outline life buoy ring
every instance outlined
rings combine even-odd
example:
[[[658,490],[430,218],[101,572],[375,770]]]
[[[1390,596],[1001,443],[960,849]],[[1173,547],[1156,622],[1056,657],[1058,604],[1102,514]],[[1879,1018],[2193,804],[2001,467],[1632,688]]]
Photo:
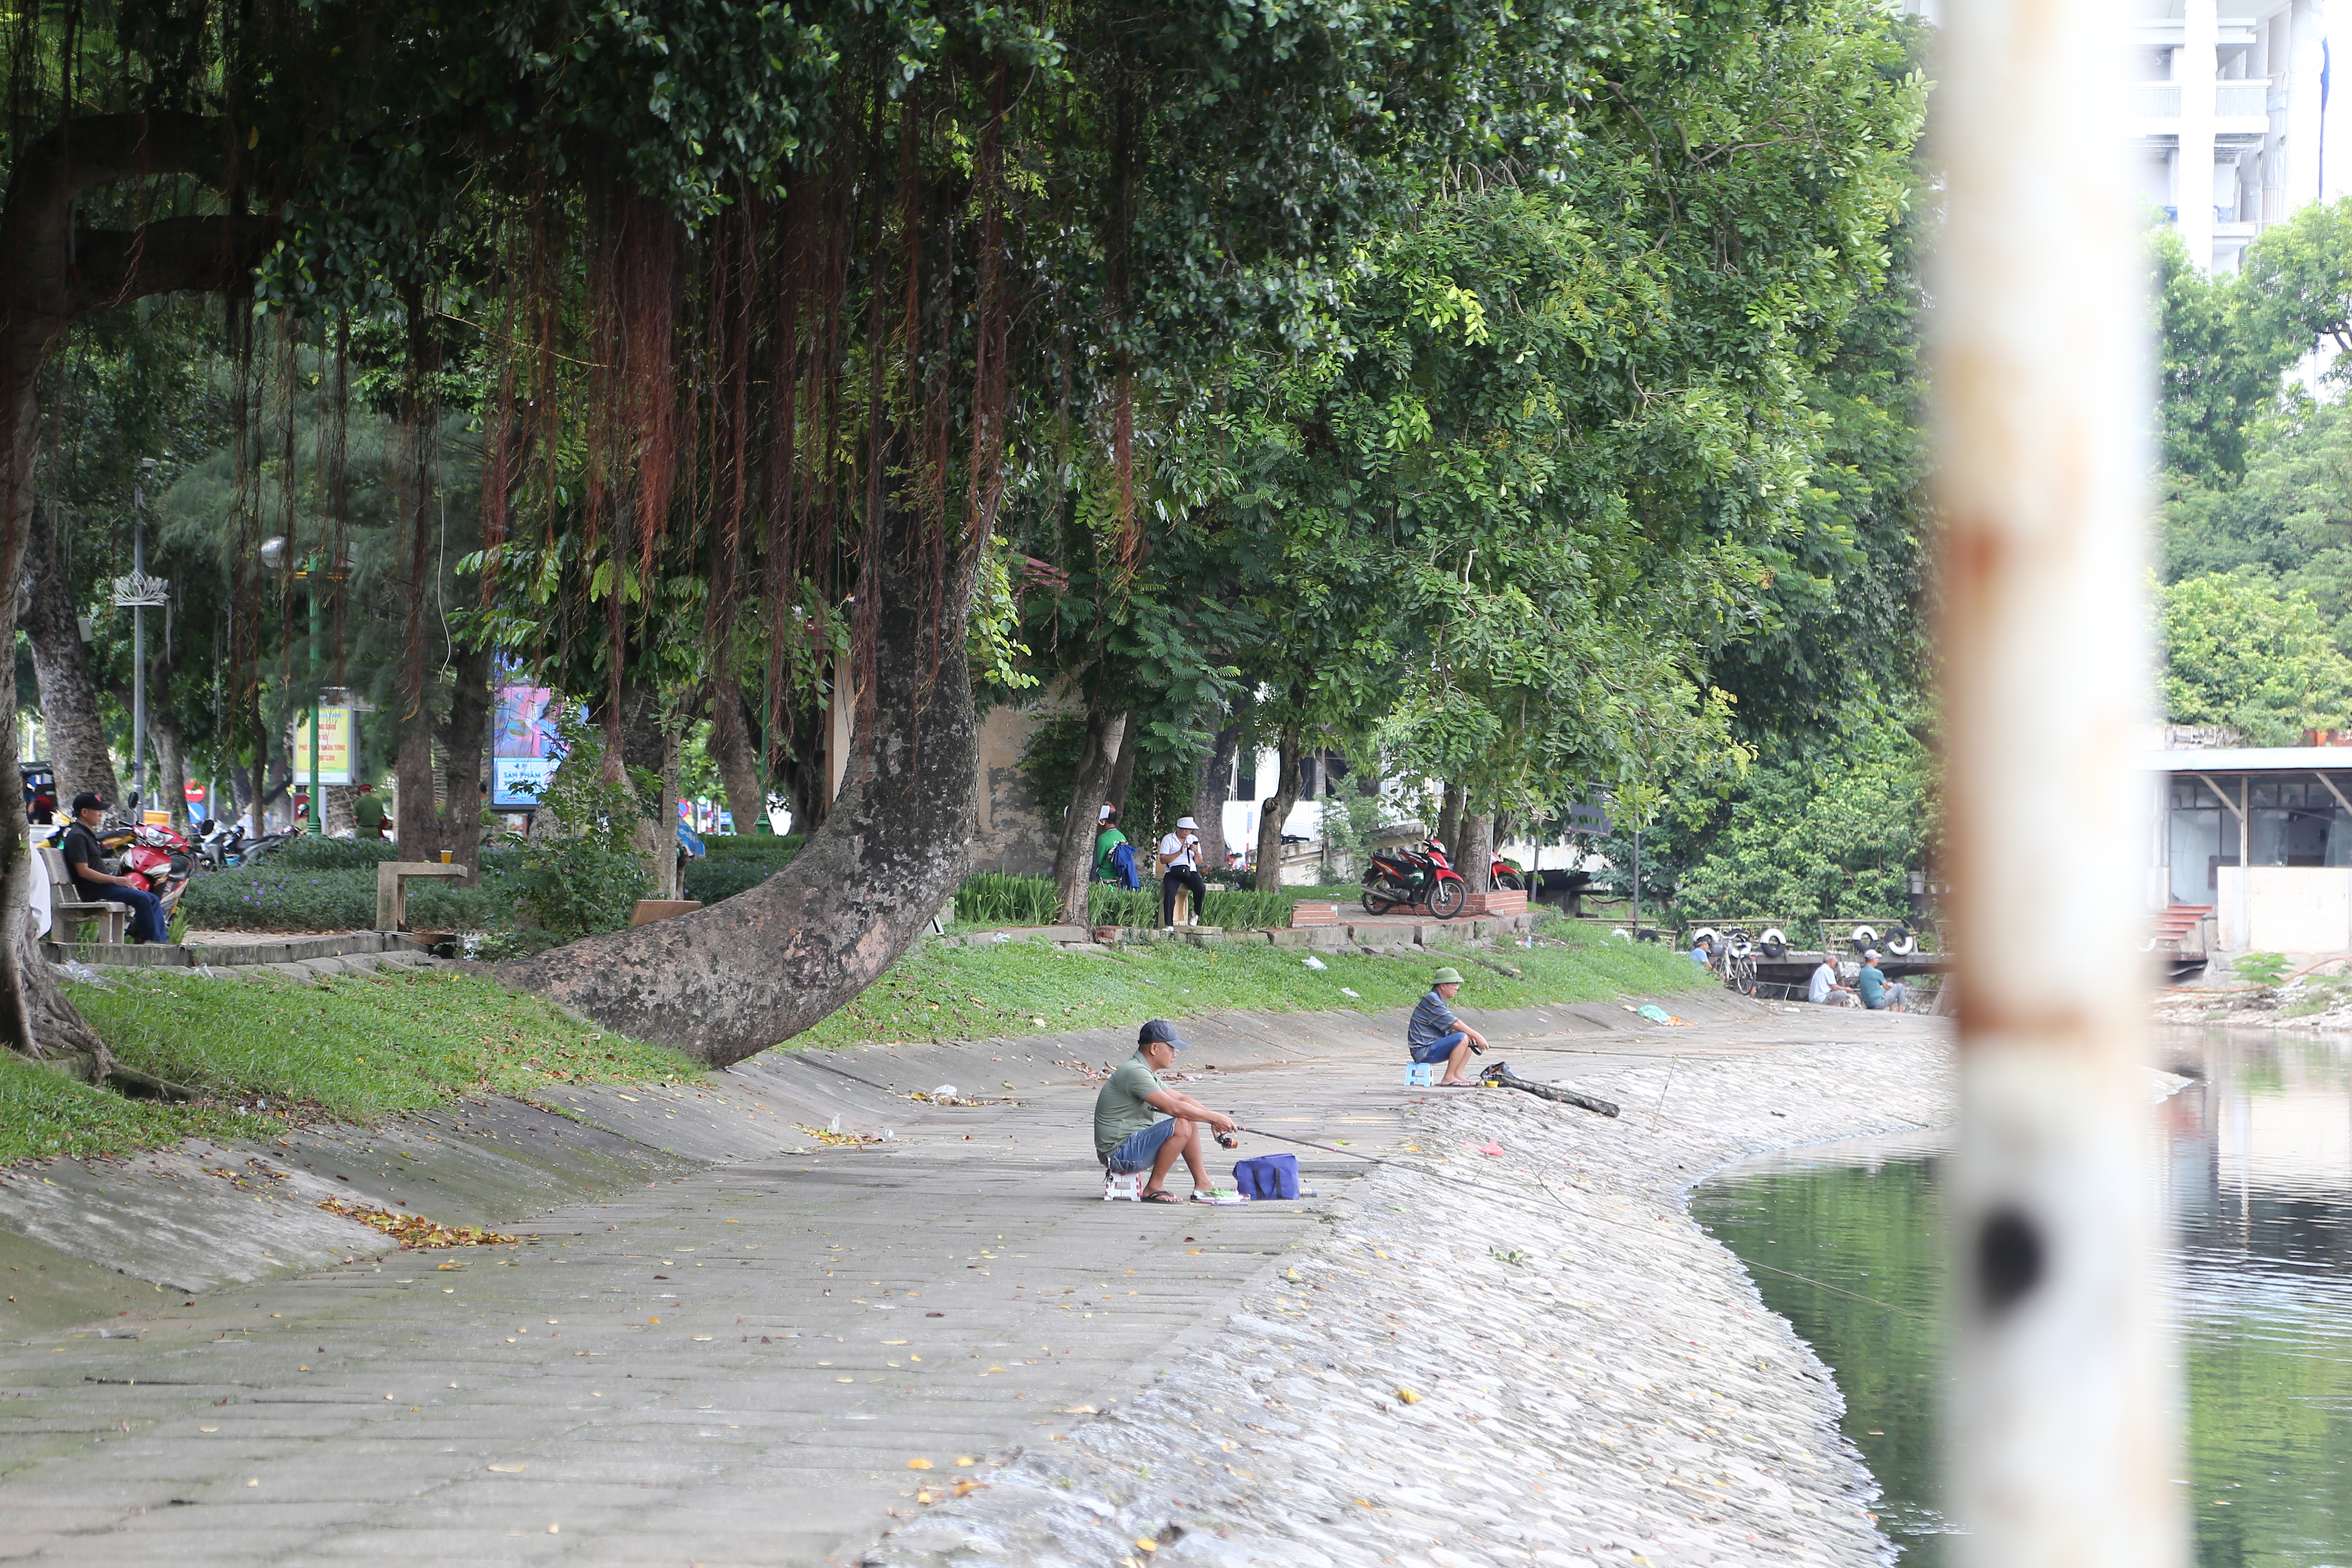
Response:
[[[1762,931],[1759,945],[1767,957],[1777,960],[1784,956],[1789,950],[1788,939],[1783,931],[1775,926]]]
[[[1917,951],[1917,936],[1905,925],[1897,924],[1887,931],[1885,938],[1885,951],[1895,956],[1908,956]]]
[[[1858,952],[1878,946],[1879,933],[1870,925],[1856,925],[1849,939],[1851,946]]]

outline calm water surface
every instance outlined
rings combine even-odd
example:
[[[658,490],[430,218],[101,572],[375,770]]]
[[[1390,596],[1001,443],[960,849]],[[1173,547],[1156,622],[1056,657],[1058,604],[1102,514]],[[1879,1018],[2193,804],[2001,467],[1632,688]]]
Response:
[[[2162,1185],[2175,1244],[2169,1258],[2190,1411],[2186,1475],[2201,1568],[2352,1568],[2352,1040],[2182,1031],[2166,1037],[2167,1058],[2203,1076],[2159,1107]],[[1906,1568],[1935,1568],[1947,1561],[1940,1538],[1953,1531],[1937,1494],[1944,1265],[1937,1194],[1948,1137],[1936,1134],[1825,1145],[1735,1167],[1694,1194],[1694,1214],[1744,1260],[1811,1277],[1920,1315],[1906,1317],[1758,1269],[1759,1289],[1832,1367],[1848,1405],[1843,1426],[1885,1490],[1878,1512]]]

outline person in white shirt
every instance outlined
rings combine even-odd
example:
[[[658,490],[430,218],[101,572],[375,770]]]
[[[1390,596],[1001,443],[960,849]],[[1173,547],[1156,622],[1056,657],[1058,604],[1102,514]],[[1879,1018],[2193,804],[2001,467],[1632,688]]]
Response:
[[[1205,905],[1206,886],[1200,871],[1201,847],[1195,819],[1189,816],[1180,817],[1174,830],[1162,837],[1158,850],[1163,872],[1162,891],[1162,928],[1173,931],[1175,898],[1180,887],[1191,889],[1195,924]]]
[[[1811,1004],[1844,1006],[1853,1005],[1852,989],[1838,983],[1835,964],[1825,954],[1822,961],[1813,973],[1809,983],[1808,999]]]

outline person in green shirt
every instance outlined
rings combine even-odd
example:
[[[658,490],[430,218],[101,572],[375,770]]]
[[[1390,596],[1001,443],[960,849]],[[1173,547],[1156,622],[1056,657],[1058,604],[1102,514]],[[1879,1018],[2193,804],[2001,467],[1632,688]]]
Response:
[[[358,786],[352,807],[358,836],[362,837],[381,839],[389,820],[386,808],[382,799],[373,795],[372,784],[362,784]]]
[[[1099,829],[1095,847],[1095,875],[1097,880],[1116,881],[1118,876],[1110,863],[1110,858],[1116,847],[1129,842],[1118,824],[1118,813],[1115,807],[1107,805],[1101,807],[1098,818]]]
[[[1181,1201],[1163,1187],[1167,1175],[1180,1154],[1186,1161],[1194,1184],[1193,1201],[1208,1202],[1213,1190],[1202,1155],[1200,1129],[1206,1124],[1228,1148],[1239,1124],[1165,1084],[1158,1075],[1171,1066],[1175,1052],[1187,1047],[1171,1023],[1155,1019],[1141,1026],[1136,1055],[1115,1069],[1098,1092],[1095,1111],[1095,1139],[1098,1159],[1113,1174],[1150,1171],[1141,1196],[1146,1203],[1173,1204]]]

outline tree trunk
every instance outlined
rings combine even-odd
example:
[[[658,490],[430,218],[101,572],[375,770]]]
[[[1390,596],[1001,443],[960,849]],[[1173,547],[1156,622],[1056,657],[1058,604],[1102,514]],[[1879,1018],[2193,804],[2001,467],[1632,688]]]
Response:
[[[884,535],[866,546],[881,552],[872,739],[854,754],[843,790],[824,822],[789,867],[748,890],[688,916],[583,940],[549,952],[497,965],[496,975],[618,1031],[672,1045],[713,1066],[734,1063],[811,1026],[858,994],[901,956],[953,892],[964,872],[977,816],[976,730],[964,644],[971,585],[968,571],[943,591],[923,579],[922,524],[912,510],[886,508]],[[928,649],[958,650],[935,664]]]
[[[88,646],[81,639],[74,599],[59,554],[54,504],[40,500],[30,506],[24,576],[26,591],[21,622],[31,647],[51,762],[56,771],[61,812],[81,790],[96,790],[117,810],[126,804],[113,765],[100,708],[100,688],[92,670]]]
[[[1224,810],[1233,788],[1234,761],[1244,726],[1237,715],[1216,731],[1209,756],[1202,766],[1192,811],[1198,823],[1204,865],[1213,869],[1223,870],[1227,862],[1227,848],[1223,832]]]
[[[1139,718],[1131,716],[1122,730],[1116,759],[1106,786],[1105,802],[1117,810],[1124,821],[1139,751],[1140,731],[1144,727]]]
[[[84,116],[17,147],[0,223],[0,582],[14,591],[23,581],[37,490],[39,375],[68,325],[95,311],[154,293],[226,288],[248,277],[254,261],[276,241],[276,220],[242,215],[164,217],[129,232],[83,227],[77,218],[78,203],[90,188],[135,175],[198,174],[221,185],[239,185],[246,176],[233,165],[222,168],[222,149],[236,146],[219,121],[192,114]],[[0,834],[0,1041],[23,1053],[72,1066],[78,1076],[95,1080],[114,1069],[104,1044],[74,1010],[34,945],[26,917],[32,862],[24,833]],[[12,679],[0,703],[0,776],[14,777],[18,758],[16,684]]]
[[[483,772],[490,723],[492,655],[488,647],[462,651],[455,661],[450,713],[444,733],[444,771],[448,808],[442,846],[452,850],[454,860],[469,868],[467,884],[478,886],[483,806]]]
[[[714,668],[710,679],[711,731],[707,746],[720,776],[736,835],[750,835],[765,820],[765,791],[761,783],[745,719],[743,700],[738,679],[732,668]]]
[[[1454,853],[1460,832],[1465,804],[1465,789],[1460,784],[1448,784],[1445,788],[1438,821],[1432,828],[1432,837],[1444,845],[1449,855]]]
[[[160,808],[170,811],[174,826],[185,830],[189,821],[185,791],[186,763],[176,719],[168,705],[153,705],[147,715],[149,733],[157,759],[158,773],[150,790]]]
[[[1491,890],[1490,868],[1492,865],[1494,842],[1493,828],[1495,820],[1493,815],[1465,810],[1459,829],[1461,844],[1449,846],[1454,866],[1472,891]]]
[[[1089,710],[1087,732],[1074,780],[1073,796],[1063,824],[1054,867],[1063,923],[1087,927],[1090,925],[1089,890],[1093,877],[1094,847],[1098,834],[1100,807],[1108,802],[1110,778],[1131,719],[1128,712],[1107,712],[1097,708]]]
[[[394,831],[404,860],[429,861],[436,859],[442,845],[435,798],[435,782],[432,756],[433,726],[429,713],[422,710],[403,720],[398,733],[394,769],[397,795]]]
[[[675,899],[677,886],[676,807],[671,790],[671,752],[676,736],[656,687],[633,681],[625,686],[622,708],[623,761],[632,790],[635,789],[638,772],[653,775],[659,798],[650,803],[654,816],[638,818],[634,834],[636,850],[652,882],[656,899]]]
[[[1284,823],[1301,795],[1302,734],[1297,729],[1285,728],[1277,741],[1278,770],[1276,792],[1262,802],[1255,884],[1260,890],[1278,889],[1281,885],[1282,835]]]

